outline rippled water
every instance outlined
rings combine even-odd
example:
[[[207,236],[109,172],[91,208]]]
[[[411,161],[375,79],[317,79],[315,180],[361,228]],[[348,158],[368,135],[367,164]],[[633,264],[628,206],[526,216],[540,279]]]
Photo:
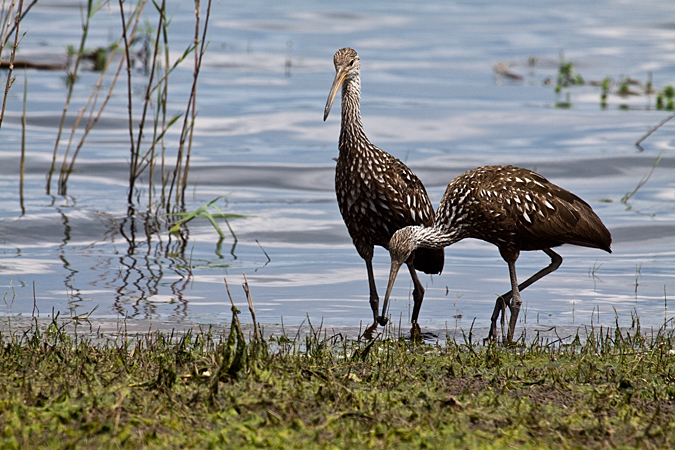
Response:
[[[636,311],[643,325],[657,326],[674,315],[667,299],[675,296],[675,120],[647,138],[640,153],[633,143],[669,113],[653,109],[654,96],[609,97],[607,109],[600,109],[600,88],[586,84],[554,93],[560,52],[587,81],[627,77],[651,81],[656,88],[675,83],[675,28],[671,1],[567,1],[563,9],[530,2],[343,2],[330,4],[299,2],[226,2],[213,4],[208,47],[198,89],[198,110],[187,209],[194,209],[221,195],[230,194],[217,204],[225,211],[249,216],[229,222],[239,238],[235,247],[230,236],[218,247],[218,235],[206,220],[190,222],[188,241],[143,232],[143,215],[127,218],[128,136],[125,92],[121,84],[78,159],[65,196],[46,196],[45,183],[66,93],[63,72],[28,70],[25,213],[21,214],[18,176],[24,72],[17,71],[0,137],[0,284],[7,314],[31,314],[35,305],[41,313],[83,314],[97,307],[93,316],[198,322],[230,321],[224,276],[238,305],[246,305],[241,283],[246,272],[260,322],[298,324],[307,318],[333,326],[356,326],[371,320],[365,265],[354,250],[336,205],[333,181],[339,129],[339,103],[327,121],[322,121],[323,108],[334,74],[331,55],[340,47],[351,46],[360,53],[362,64],[362,113],[366,132],[374,143],[408,163],[423,181],[435,205],[449,180],[468,169],[485,164],[512,164],[530,168],[588,200],[613,234],[613,254],[570,246],[561,247],[562,268],[524,291],[523,321],[540,325],[615,324],[615,311],[624,326]],[[487,326],[495,296],[508,290],[508,271],[495,246],[468,239],[447,249],[443,275],[421,278],[428,287],[419,322],[429,328]],[[36,6],[21,25],[26,34],[17,57],[45,62],[65,62],[65,46],[79,43],[80,6],[53,0]],[[170,6],[172,53],[176,58],[194,33],[188,1]],[[119,34],[119,12],[113,4],[97,13],[87,47],[106,45]],[[171,79],[172,112],[183,111],[193,74],[190,64],[183,64]],[[410,280],[399,275],[390,312],[405,323],[410,311]],[[83,71],[77,83],[67,127],[85,102],[99,74]],[[524,252],[517,263],[521,280],[548,263],[546,254]],[[388,253],[377,248],[374,264],[379,289],[383,296],[389,266]],[[523,80],[498,77],[492,66],[505,61]],[[661,151],[662,156],[648,181],[624,204],[620,202],[652,169]],[[140,96],[144,78],[140,71],[133,76]],[[569,95],[572,108],[554,107]],[[148,7],[149,23],[156,20]]]

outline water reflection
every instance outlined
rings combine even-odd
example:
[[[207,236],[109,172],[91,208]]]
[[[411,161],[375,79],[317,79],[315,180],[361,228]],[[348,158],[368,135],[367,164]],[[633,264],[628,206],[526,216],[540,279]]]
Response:
[[[82,214],[73,198],[69,197],[64,205],[54,207],[59,215],[62,234],[56,249],[56,254],[61,267],[60,276],[67,293],[69,313],[73,316],[84,313],[92,308],[92,300],[99,297],[101,293],[114,292],[111,311],[124,317],[139,319],[153,319],[160,314],[179,320],[187,318],[189,310],[188,292],[193,281],[193,270],[221,268],[226,270],[237,257],[235,253],[236,243],[227,243],[222,239],[211,248],[216,257],[208,259],[193,256],[195,242],[191,239],[188,227],[181,235],[161,233],[155,216],[129,208],[127,215],[119,218],[108,213],[98,212],[92,215]],[[27,260],[32,269],[22,273],[49,275],[52,265],[43,263],[39,265]],[[0,273],[16,273],[18,266],[0,267]],[[229,253],[222,254],[223,246]],[[19,246],[17,252],[20,257],[22,252]]]
[[[64,283],[70,296],[69,305],[71,308],[71,316],[77,315],[76,310],[77,303],[81,303],[82,299],[79,294],[79,290],[75,287],[75,275],[79,272],[71,267],[64,250],[71,240],[71,229],[68,216],[60,210],[60,208],[55,209],[60,213],[63,226],[63,238],[59,247],[59,258],[62,262],[62,266],[66,273],[64,280]]]
[[[177,237],[170,234],[163,236],[156,232],[160,225],[156,223],[156,216],[138,213],[130,208],[127,215],[120,221],[118,229],[125,242],[126,253],[119,257],[119,270],[117,276],[112,278],[108,283],[115,288],[116,295],[113,304],[113,309],[121,315],[131,318],[154,318],[157,314],[157,305],[162,302],[172,305],[172,316],[178,320],[188,317],[188,300],[183,296],[192,279],[193,261],[189,254],[189,231]],[[169,292],[168,297],[164,292],[167,288]]]

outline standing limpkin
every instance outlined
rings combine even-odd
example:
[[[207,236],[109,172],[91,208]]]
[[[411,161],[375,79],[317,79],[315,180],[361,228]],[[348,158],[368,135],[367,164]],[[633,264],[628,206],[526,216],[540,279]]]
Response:
[[[502,338],[512,341],[521,304],[520,291],[558,268],[562,262],[562,258],[550,248],[566,244],[570,244],[601,249],[611,253],[611,234],[589,205],[577,196],[557,186],[533,171],[511,166],[486,166],[470,170],[459,176],[449,183],[436,213],[433,227],[409,226],[397,231],[389,242],[391,261],[391,271],[383,307],[384,314],[398,270],[412,252],[424,248],[434,249],[443,248],[465,238],[481,239],[497,246],[502,257],[508,264],[512,291],[498,298],[491,320],[489,338],[497,339],[497,320],[501,311]],[[520,251],[543,250],[551,259],[550,265],[541,270],[519,285],[516,276],[515,264]],[[504,304],[508,305],[511,312],[508,330],[508,336],[504,336]]]
[[[388,248],[389,240],[397,229],[412,225],[433,225],[434,211],[423,184],[407,166],[396,158],[372,144],[364,132],[360,114],[360,60],[356,51],[350,48],[342,48],[335,53],[334,60],[336,75],[325,106],[324,122],[328,116],[338,90],[342,86],[342,102],[341,127],[335,181],[335,187],[340,211],[357,251],[366,262],[370,292],[370,303],[373,313],[374,323],[371,329],[376,328],[378,323],[384,325],[387,319],[384,314],[379,315],[379,302],[373,272],[372,261],[375,245]],[[414,285],[413,296],[414,303],[412,315],[413,330],[418,329],[417,320],[424,293],[424,289],[414,269],[430,274],[441,273],[444,262],[444,250],[440,248],[432,250],[424,249],[409,254],[406,260]]]

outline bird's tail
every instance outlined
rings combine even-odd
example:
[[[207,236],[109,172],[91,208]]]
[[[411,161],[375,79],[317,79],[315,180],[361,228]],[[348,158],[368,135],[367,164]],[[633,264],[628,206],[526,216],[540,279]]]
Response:
[[[574,230],[574,236],[571,236],[568,242],[572,244],[601,249],[611,254],[611,245],[612,239],[611,234],[601,220],[588,204],[584,203],[587,208],[585,212],[580,215],[580,219]]]

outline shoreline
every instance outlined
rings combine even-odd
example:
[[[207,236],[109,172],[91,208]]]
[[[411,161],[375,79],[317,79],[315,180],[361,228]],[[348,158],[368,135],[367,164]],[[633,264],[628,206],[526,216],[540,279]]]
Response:
[[[230,328],[229,323],[210,323],[190,321],[166,321],[138,319],[79,318],[63,317],[57,316],[56,322],[60,331],[72,336],[101,341],[146,337],[158,333],[175,338],[181,337],[189,333],[195,335],[209,333],[213,336],[219,335],[226,340]],[[517,339],[530,343],[536,340],[550,344],[558,342],[568,343],[577,336],[584,341],[592,332],[596,335],[613,334],[617,328],[603,325],[582,324],[578,326],[557,326],[525,325],[517,328]],[[303,339],[311,334],[320,339],[328,339],[338,336],[351,340],[363,339],[364,326],[310,326],[305,322],[299,325],[260,324],[264,339],[268,340],[284,336],[290,339]],[[448,339],[460,343],[483,344],[484,339],[488,334],[488,327],[458,328],[422,327],[422,336],[428,344],[441,343]],[[43,334],[54,322],[51,317],[0,316],[0,333],[4,336],[32,335],[36,328]],[[379,327],[377,336],[385,338],[409,338],[410,334],[407,325],[400,330],[395,326]],[[640,327],[640,332],[647,337],[656,337],[663,327],[657,328],[651,327]],[[248,340],[253,334],[253,324],[244,320],[240,317],[242,330]],[[619,327],[623,333],[638,329],[635,327]]]

